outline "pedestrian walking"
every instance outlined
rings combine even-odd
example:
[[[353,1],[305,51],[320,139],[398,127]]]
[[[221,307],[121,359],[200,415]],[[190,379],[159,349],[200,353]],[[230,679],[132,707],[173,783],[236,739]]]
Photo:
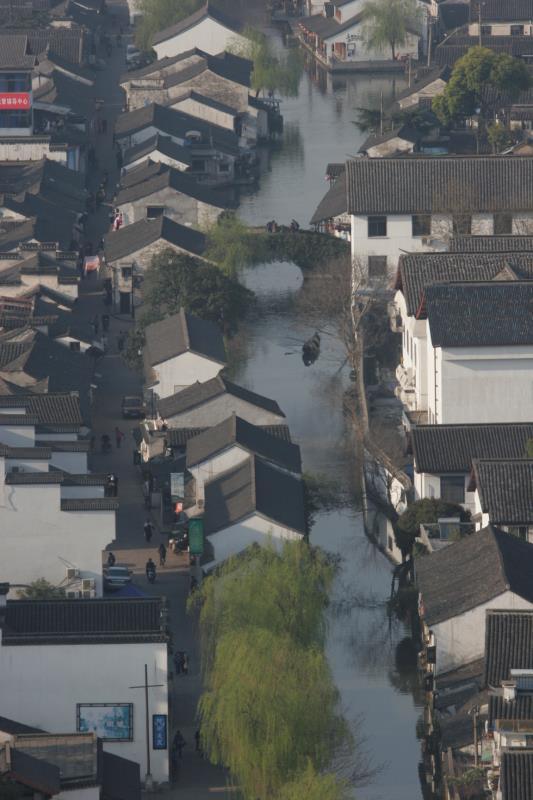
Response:
[[[115,435],[116,447],[119,448],[121,447],[121,444],[124,437],[124,434],[116,425],[115,430]]]
[[[174,655],[174,663],[176,674],[178,675],[182,673],[182,665],[183,655],[182,651],[177,651]]]
[[[116,562],[116,558],[114,554],[110,551],[108,555],[107,561],[107,565],[108,567],[112,567],[114,566]]]
[[[186,742],[180,730],[177,730],[174,736],[172,747],[174,751],[178,753],[178,758],[180,759],[182,758],[183,748],[186,746]]]
[[[118,478],[114,473],[110,473],[107,478],[110,496],[116,497],[118,493]]]
[[[188,655],[186,651],[183,651],[182,658],[182,670],[184,675],[188,675],[189,668],[189,664]]]
[[[147,543],[150,543],[153,533],[153,528],[151,523],[149,519],[147,519],[144,524],[144,531],[145,539]]]
[[[165,566],[166,556],[166,548],[163,542],[161,542],[158,549],[159,555],[159,560],[160,566]]]

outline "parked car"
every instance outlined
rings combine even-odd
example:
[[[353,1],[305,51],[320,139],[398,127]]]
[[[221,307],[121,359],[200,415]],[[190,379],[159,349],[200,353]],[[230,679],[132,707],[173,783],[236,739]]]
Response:
[[[116,565],[104,567],[103,572],[104,589],[108,591],[116,591],[131,583],[132,577],[131,578],[132,573],[127,566]]]
[[[132,396],[123,396],[122,401],[122,417],[125,419],[129,418],[134,419],[144,419],[146,412],[143,398],[140,396],[134,395]]]

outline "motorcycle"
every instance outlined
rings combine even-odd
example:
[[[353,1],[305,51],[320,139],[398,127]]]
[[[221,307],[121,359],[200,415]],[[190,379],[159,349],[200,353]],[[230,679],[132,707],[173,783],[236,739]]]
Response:
[[[155,583],[156,577],[156,570],[155,566],[151,568],[147,568],[146,573],[148,581],[151,584]]]

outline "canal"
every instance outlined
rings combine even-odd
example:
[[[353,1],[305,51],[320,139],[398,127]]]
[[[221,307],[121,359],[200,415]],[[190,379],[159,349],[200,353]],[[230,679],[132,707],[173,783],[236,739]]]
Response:
[[[358,504],[353,500],[340,509],[318,515],[311,536],[312,541],[341,558],[333,599],[347,603],[344,612],[330,614],[328,657],[341,696],[342,708],[357,738],[364,738],[362,749],[380,769],[368,784],[356,789],[357,800],[417,800],[421,795],[418,773],[420,752],[415,730],[422,706],[417,702],[413,667],[405,668],[397,656],[398,646],[409,634],[400,622],[389,620],[385,604],[391,586],[391,565],[366,537]],[[323,335],[320,358],[309,368],[301,360],[301,344],[314,330],[307,316],[300,315],[293,301],[306,290],[299,269],[290,263],[258,266],[245,272],[241,278],[258,295],[258,303],[234,345],[232,377],[249,388],[276,399],[285,412],[293,439],[301,446],[305,471],[326,474],[344,490],[352,489],[354,469],[350,432],[343,411],[343,398],[350,381],[341,345],[334,336]],[[285,122],[284,144],[264,155],[266,170],[257,189],[241,198],[240,217],[249,224],[260,225],[272,218],[283,224],[295,217],[305,228],[326,187],[325,165],[355,154],[364,138],[353,123],[356,106],[377,105],[382,91],[385,107],[405,84],[400,80],[350,76],[334,80],[305,73],[298,97],[285,100],[281,106]]]

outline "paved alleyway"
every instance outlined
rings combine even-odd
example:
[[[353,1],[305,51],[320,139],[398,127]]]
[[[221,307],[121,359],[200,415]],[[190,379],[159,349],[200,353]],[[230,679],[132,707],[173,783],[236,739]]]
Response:
[[[133,463],[133,446],[132,431],[137,423],[121,419],[121,399],[124,394],[141,394],[141,378],[126,366],[117,349],[117,337],[120,331],[130,330],[132,319],[111,316],[108,353],[96,364],[95,379],[96,388],[93,409],[93,431],[96,438],[96,451],[91,455],[90,466],[94,472],[114,472],[118,477],[118,497],[120,504],[117,520],[117,539],[112,548],[118,563],[128,564],[134,570],[134,584],[147,594],[165,595],[168,600],[173,649],[188,651],[189,657],[189,675],[176,676],[169,684],[170,700],[169,740],[179,727],[187,743],[176,779],[170,788],[145,794],[151,796],[201,800],[212,796],[213,791],[225,797],[226,772],[212,766],[194,751],[194,742],[196,705],[201,689],[199,662],[191,619],[185,614],[189,585],[189,570],[186,558],[168,553],[166,566],[158,569],[156,584],[149,585],[145,577],[145,564],[150,555],[159,564],[157,549],[162,538],[154,515],[153,519],[156,531],[149,547],[144,540],[143,525],[147,515],[144,506],[139,469]],[[105,70],[96,73],[96,97],[104,101],[101,116],[107,119],[107,134],[95,134],[94,141],[99,169],[89,176],[90,188],[98,187],[104,169],[109,172],[108,197],[110,201],[118,176],[112,138],[114,120],[122,108],[123,100],[118,81],[125,68],[125,47],[132,37],[124,35],[122,47],[114,50]],[[110,311],[104,304],[104,295],[100,284],[96,280],[81,281],[77,314],[85,320]],[[96,246],[109,227],[109,203],[90,216],[86,229],[86,238]],[[109,12],[116,15],[127,32],[127,12],[125,4],[108,3]],[[104,455],[99,450],[100,435],[109,433],[113,444],[112,451]],[[125,435],[121,447],[116,447],[114,433],[116,425]],[[117,34],[119,27],[110,29]]]

